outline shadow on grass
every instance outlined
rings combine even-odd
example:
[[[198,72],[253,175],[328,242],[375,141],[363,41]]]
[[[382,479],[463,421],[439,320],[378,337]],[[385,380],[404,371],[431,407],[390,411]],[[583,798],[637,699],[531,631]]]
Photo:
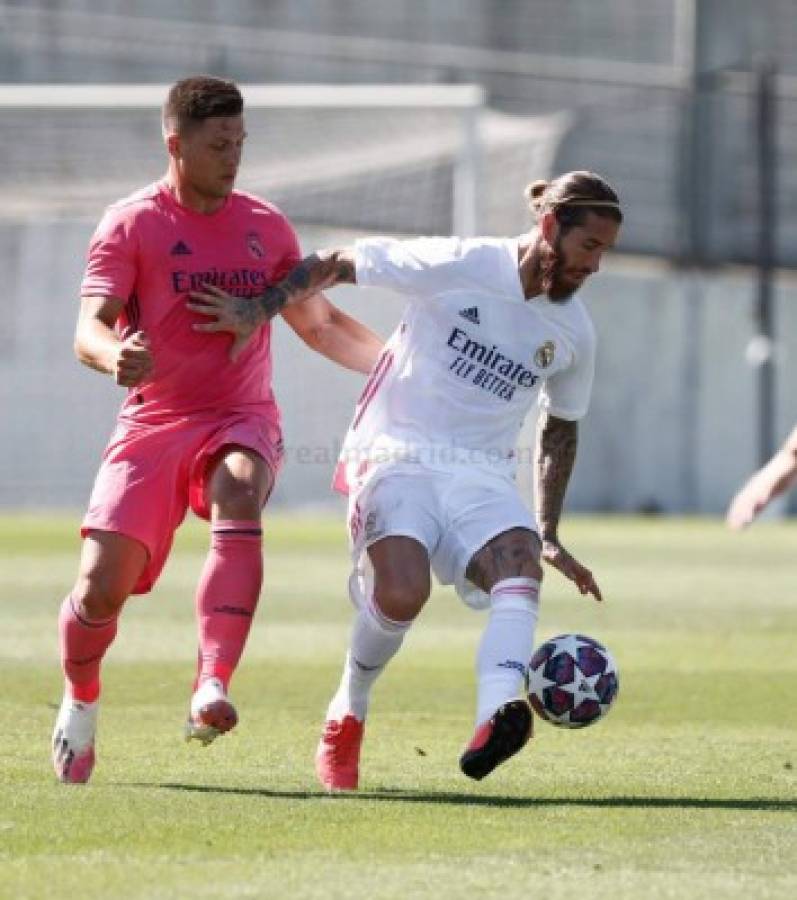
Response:
[[[280,790],[264,788],[244,788],[178,783],[138,783],[126,783],[122,786],[225,795],[257,796],[271,799],[302,800],[366,801],[440,804],[456,806],[523,808],[568,806],[594,808],[664,808],[716,810],[720,809],[779,812],[797,812],[797,799],[662,797],[645,797],[629,796],[585,798],[567,797],[516,797],[495,795],[483,796],[462,793],[405,791],[396,789],[329,793],[322,791]]]

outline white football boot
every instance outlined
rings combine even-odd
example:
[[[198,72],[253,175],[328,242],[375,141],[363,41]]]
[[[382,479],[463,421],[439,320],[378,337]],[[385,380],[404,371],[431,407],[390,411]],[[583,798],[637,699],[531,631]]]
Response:
[[[238,718],[235,708],[228,699],[221,681],[216,678],[209,678],[202,683],[193,695],[190,706],[189,717],[185,727],[185,741],[198,740],[206,747],[220,735],[230,731],[237,723]]]
[[[55,772],[60,781],[64,783],[79,784],[86,783],[89,779],[95,763],[94,747],[99,701],[88,703],[73,699],[67,692],[64,696],[55,724],[52,740],[52,759]]]

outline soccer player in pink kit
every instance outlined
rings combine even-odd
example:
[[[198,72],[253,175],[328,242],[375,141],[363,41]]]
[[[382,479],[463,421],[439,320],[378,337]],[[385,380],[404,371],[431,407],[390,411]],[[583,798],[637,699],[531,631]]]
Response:
[[[569,172],[550,182],[531,183],[526,194],[536,223],[527,233],[513,238],[364,238],[353,247],[323,251],[308,258],[284,280],[251,304],[215,290],[194,293],[193,309],[215,320],[197,329],[227,330],[243,341],[276,311],[298,304],[318,290],[344,283],[387,288],[405,295],[407,307],[361,395],[342,449],[337,484],[349,493],[349,521],[354,569],[348,586],[357,612],[339,686],[330,703],[316,757],[316,773],[329,790],[352,790],[358,787],[360,751],[371,690],[430,596],[432,570],[442,584],[453,584],[465,604],[488,612],[476,660],[477,682],[475,730],[459,761],[464,775],[479,780],[520,750],[531,736],[532,717],[522,685],[532,651],[544,559],[598,601],[602,596],[592,573],[563,547],[557,529],[577,446],[577,422],[587,412],[593,383],[596,337],[587,308],[576,293],[615,242],[623,219],[617,195],[603,179],[591,172]],[[535,517],[523,502],[515,483],[516,445],[522,421],[536,402],[542,407],[536,447]]]
[[[78,359],[129,389],[102,461],[82,526],[83,546],[77,582],[62,604],[59,623],[65,693],[53,734],[53,764],[60,781],[87,782],[93,768],[102,658],[116,635],[119,613],[129,595],[150,592],[166,562],[175,532],[189,508],[211,522],[211,544],[196,594],[199,641],[198,667],[185,735],[206,744],[235,725],[238,717],[226,691],[241,656],[257,604],[262,581],[261,513],[273,486],[283,453],[279,411],[271,387],[270,327],[262,328],[251,342],[191,328],[201,318],[187,308],[190,291],[215,286],[243,299],[255,297],[293,268],[302,258],[295,234],[286,218],[271,204],[233,189],[245,137],[242,96],[234,83],[200,75],[174,84],[163,109],[163,132],[170,163],[164,179],[109,207],[90,243],[75,341]],[[381,350],[382,340],[318,295],[283,316],[309,346],[350,369],[368,373]]]

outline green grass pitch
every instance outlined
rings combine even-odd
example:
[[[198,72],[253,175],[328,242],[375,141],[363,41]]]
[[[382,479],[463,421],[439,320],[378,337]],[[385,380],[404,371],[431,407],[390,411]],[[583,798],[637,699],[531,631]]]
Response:
[[[0,735],[0,897],[108,898],[451,898],[793,898],[797,889],[797,523],[761,523],[744,535],[728,535],[717,521],[570,517],[562,530],[568,546],[596,572],[607,601],[602,606],[582,598],[554,571],[547,572],[537,640],[575,629],[604,640],[619,661],[620,699],[606,720],[584,731],[561,731],[538,721],[532,745],[480,784],[458,774],[457,758],[473,727],[473,658],[483,620],[459,604],[450,590],[437,590],[407,643],[375,690],[362,761],[360,793],[329,798],[315,785],[312,760],[323,711],[337,680],[348,632],[347,554],[342,523],[333,519],[272,516],[266,531],[266,585],[252,636],[232,691],[241,719],[238,729],[208,748],[184,745],[181,735],[194,664],[193,590],[208,539],[201,523],[186,524],[156,592],[130,602],[106,664],[95,775],[87,788],[57,785],[49,763],[49,736],[61,691],[56,634],[57,606],[74,578],[77,559],[76,516],[6,516],[0,520]]]

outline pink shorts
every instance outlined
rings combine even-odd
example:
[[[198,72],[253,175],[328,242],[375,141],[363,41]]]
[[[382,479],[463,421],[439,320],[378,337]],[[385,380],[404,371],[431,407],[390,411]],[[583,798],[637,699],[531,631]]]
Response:
[[[133,592],[137,594],[150,592],[160,574],[170,551],[175,531],[183,520],[189,506],[201,518],[210,519],[206,493],[209,461],[223,446],[238,445],[254,450],[267,462],[275,478],[282,460],[282,441],[278,415],[236,413],[228,416],[195,416],[156,426],[125,421],[118,424],[105,451],[81,528],[82,537],[92,530],[117,532],[141,542],[148,551],[148,563]]]

